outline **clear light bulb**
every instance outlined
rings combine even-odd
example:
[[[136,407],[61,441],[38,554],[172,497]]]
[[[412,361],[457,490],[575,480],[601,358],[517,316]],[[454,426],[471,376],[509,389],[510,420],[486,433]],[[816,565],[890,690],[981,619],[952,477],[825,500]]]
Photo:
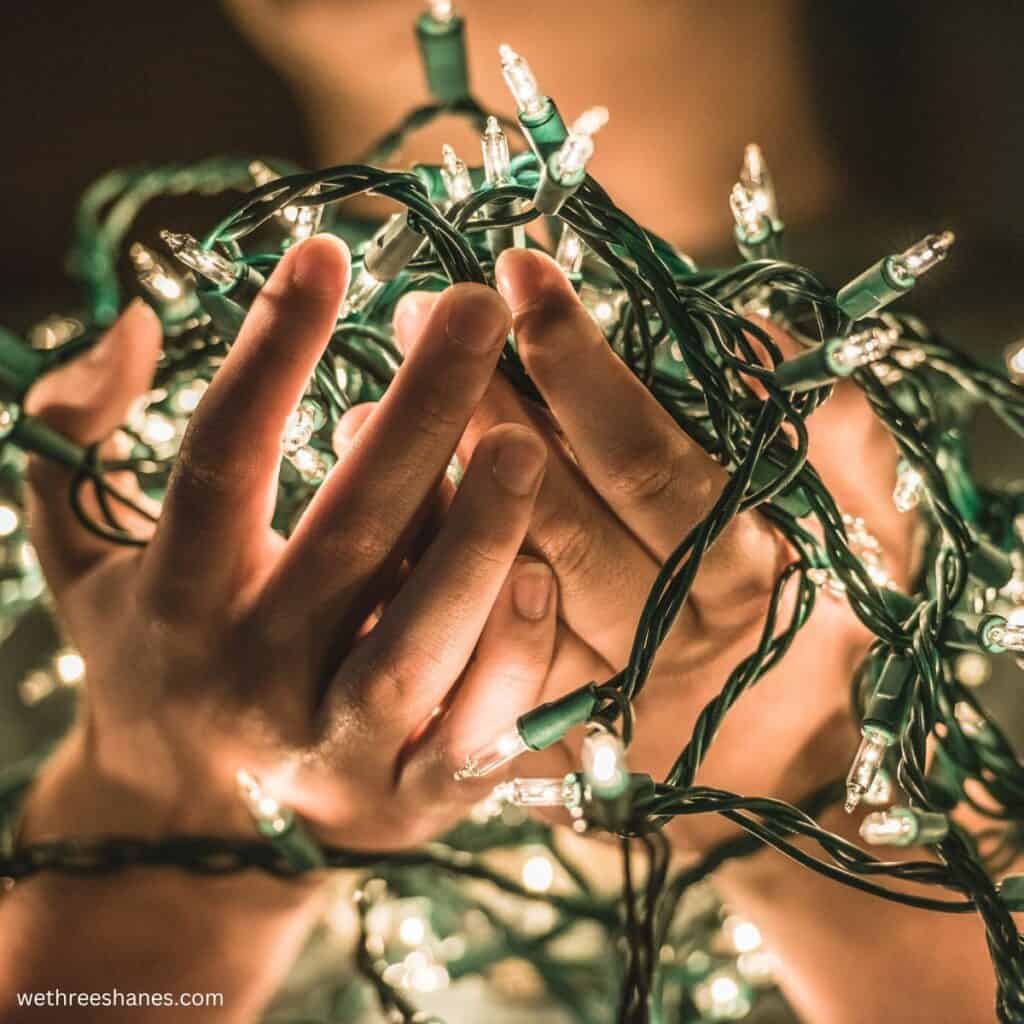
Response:
[[[940,233],[927,236],[908,248],[897,258],[911,275],[916,279],[934,267],[945,259],[955,240],[954,232],[946,230]]]
[[[553,884],[555,875],[554,866],[550,858],[542,854],[538,854],[528,858],[522,867],[521,876],[524,887],[529,891],[539,893],[547,892]]]
[[[891,741],[888,735],[865,725],[861,741],[846,780],[846,798],[844,807],[847,813],[852,813],[865,795],[870,789],[883,762]]]
[[[626,764],[625,750],[620,738],[602,725],[593,724],[588,729],[583,742],[582,757],[583,773],[585,781],[595,795],[607,798],[613,798],[623,794],[629,783],[629,775]]]
[[[1020,340],[1012,344],[1005,349],[1004,358],[1007,369],[1018,384],[1024,381],[1024,340]]]
[[[529,117],[538,115],[543,111],[548,101],[540,91],[536,78],[526,61],[507,44],[503,43],[499,46],[499,55],[502,67],[502,75],[515,100],[521,114]]]
[[[470,174],[466,165],[457,155],[452,146],[445,144],[442,148],[442,159],[441,174],[449,199],[453,202],[459,202],[469,197],[474,191]]]
[[[835,366],[848,373],[884,358],[899,339],[899,329],[875,326],[843,338],[830,352],[829,359]]]
[[[507,138],[496,117],[489,116],[481,140],[484,169],[487,182],[493,185],[512,183],[510,151]]]
[[[21,524],[21,518],[18,509],[12,504],[8,502],[0,502],[0,538],[5,538],[11,536],[18,530]]]
[[[236,781],[239,793],[254,820],[259,824],[268,826],[275,834],[286,832],[294,819],[291,811],[283,807],[277,799],[267,792],[259,778],[248,771],[241,769],[236,772]]]
[[[329,473],[333,463],[325,454],[312,446],[305,445],[286,457],[307,483],[321,483]]]
[[[133,269],[140,284],[152,297],[163,302],[173,302],[184,297],[186,293],[186,285],[183,279],[171,270],[169,266],[153,251],[140,243],[134,243],[129,250],[129,256]]]
[[[501,733],[490,742],[468,756],[463,767],[454,774],[457,781],[482,777],[490,774],[526,752],[529,748],[516,728],[512,727]]]
[[[752,193],[742,184],[738,182],[732,188],[729,199],[730,205],[736,226],[740,234],[746,239],[759,239],[769,230],[770,226],[767,216],[758,206]]]
[[[1000,616],[993,619],[984,630],[984,640],[1007,650],[1019,653],[1024,653],[1024,621],[1014,621],[1023,617],[1011,613],[1010,619],[1004,619]]]
[[[760,146],[754,142],[745,146],[739,178],[740,182],[750,195],[758,210],[772,222],[778,222],[778,210],[775,190],[771,176]]]
[[[287,419],[282,440],[282,450],[284,455],[290,457],[309,444],[315,432],[324,424],[326,417],[323,409],[319,402],[311,398],[304,398]]]
[[[54,659],[54,668],[61,683],[68,686],[78,685],[85,678],[86,668],[84,660],[78,652],[69,648],[65,648],[57,653]]]
[[[525,807],[558,807],[573,808],[580,805],[582,798],[582,792],[578,777],[572,773],[563,777],[517,778],[497,785],[492,792],[490,799],[499,803],[505,803]]]
[[[83,334],[85,330],[84,324],[78,319],[57,314],[52,314],[31,328],[29,335],[29,343],[34,349],[49,350],[57,348]]]
[[[740,1020],[750,1013],[752,1005],[750,988],[734,971],[731,967],[723,967],[710,974],[693,988],[693,997],[698,1009],[702,1014],[702,1019],[713,1021],[723,1021]]]
[[[593,155],[595,149],[593,135],[608,122],[609,115],[606,107],[592,107],[583,113],[572,125],[569,133],[555,156],[556,177],[561,180],[572,178],[582,172]]]
[[[324,206],[298,206],[290,203],[277,211],[276,216],[294,241],[297,242],[316,234],[322,221],[324,210]],[[255,184],[260,186],[279,180],[281,176],[262,160],[255,160],[249,163],[249,173]],[[321,190],[321,185],[317,183],[309,188],[304,195],[317,195]]]
[[[581,272],[585,253],[584,243],[578,233],[567,224],[564,224],[562,230],[556,252],[556,262],[566,275],[577,275]]]
[[[234,262],[215,251],[203,248],[197,239],[191,235],[163,230],[159,235],[176,258],[187,267],[219,287],[228,287],[235,283],[238,273]]]
[[[384,286],[384,283],[380,281],[364,267],[360,267],[360,271],[352,280],[338,316],[343,319],[365,310]]]
[[[920,472],[907,462],[901,459],[898,467],[897,480],[893,493],[893,500],[897,510],[904,513],[909,512],[918,507],[924,492],[924,479]]]
[[[889,773],[884,767],[880,767],[877,772],[868,790],[863,796],[863,803],[869,806],[882,806],[887,805],[892,801],[893,788],[892,779]]]
[[[862,838],[870,845],[887,845],[903,847],[918,844],[925,845],[941,841],[948,832],[948,821],[944,815],[930,812],[916,812],[908,808],[897,807],[867,815],[861,824],[859,831]]]

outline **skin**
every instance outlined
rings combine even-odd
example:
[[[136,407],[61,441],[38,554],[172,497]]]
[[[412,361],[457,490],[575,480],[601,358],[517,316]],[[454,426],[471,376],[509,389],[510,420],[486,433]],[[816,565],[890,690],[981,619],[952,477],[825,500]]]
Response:
[[[283,420],[296,403],[343,294],[346,257],[332,242],[313,241],[289,253],[195,416],[155,540],[142,555],[95,546],[69,518],[60,472],[33,467],[33,533],[62,616],[90,669],[83,715],[31,796],[22,832],[25,841],[72,834],[195,832],[253,835],[232,781],[237,767],[257,770],[328,839],[368,847],[402,846],[432,836],[462,815],[481,790],[451,783],[451,770],[478,742],[539,701],[612,674],[625,661],[637,616],[662,559],[715,500],[725,476],[669,419],[612,353],[552,262],[532,253],[506,253],[497,270],[499,294],[461,285],[439,298],[410,295],[396,312],[396,334],[408,361],[380,407],[352,410],[340,426],[343,459],[287,544],[268,529]],[[39,877],[17,887],[0,904],[0,1020],[14,1020],[14,992],[55,987],[99,991],[130,979],[137,989],[225,992],[225,1008],[203,1019],[247,1022],[272,993],[321,906],[319,883],[279,883],[254,874],[212,881],[139,870],[110,883]],[[556,49],[535,62],[568,111],[606,100],[607,41],[627,37],[646,57],[617,79],[614,113],[658,148],[649,165],[678,172],[640,181],[630,134],[601,136],[599,177],[640,219],[689,244],[716,240],[724,185],[754,119],[780,179],[796,180],[792,220],[815,209],[832,188],[828,162],[810,124],[789,2],[744,11],[763,59],[734,63],[705,132],[720,148],[681,146],[649,113],[680,19],[673,5],[652,3],[638,20],[621,4],[588,4],[592,21],[547,4],[519,23],[537,39],[570,37],[599,55],[566,83]],[[827,882],[769,851],[721,870],[715,878],[731,904],[754,919],[783,962],[780,983],[804,1020],[835,1023],[991,1020],[993,983],[978,922],[892,907]],[[728,716],[697,780],[741,792],[795,798],[845,772],[857,738],[847,710],[849,678],[869,639],[844,605],[823,595],[791,652]],[[701,708],[755,643],[771,582],[790,554],[756,512],[738,518],[712,549],[639,701],[631,767],[660,776],[676,756]],[[304,0],[283,11],[266,0],[230,0],[246,31],[286,72],[305,102],[326,163],[347,159],[421,87],[411,61],[337,61],[342,23],[358,5]],[[864,516],[898,582],[907,581],[914,523],[891,505],[896,453],[854,388],[843,386],[811,420],[811,460],[845,511]],[[153,318],[136,307],[113,329],[97,360],[71,366],[37,385],[29,408],[85,443],[106,437],[148,381],[159,340]],[[693,60],[671,64],[694,88],[719,71],[704,62],[735,38],[736,24],[692,10]],[[528,408],[492,369],[508,323],[551,415]],[[380,4],[366,42],[388,53],[407,42],[408,9]],[[693,855],[731,833],[719,822],[694,818],[671,828],[680,855]],[[529,486],[509,494],[491,467],[508,446],[545,469]],[[523,775],[562,772],[578,758],[571,743],[516,765]],[[489,55],[508,21],[483,6],[471,16]],[[437,484],[455,446],[470,469],[457,497]],[[473,298],[474,322],[453,341],[445,332],[456,299]],[[507,107],[491,64],[473,72],[486,99]],[[828,811],[825,826],[854,839],[856,820]],[[914,977],[894,977],[893,964],[914,949]],[[432,159],[440,138],[404,157]],[[364,68],[396,76],[383,87]],[[784,352],[795,345],[769,326]],[[523,581],[535,599],[517,604]],[[532,41],[509,40],[534,57]]]

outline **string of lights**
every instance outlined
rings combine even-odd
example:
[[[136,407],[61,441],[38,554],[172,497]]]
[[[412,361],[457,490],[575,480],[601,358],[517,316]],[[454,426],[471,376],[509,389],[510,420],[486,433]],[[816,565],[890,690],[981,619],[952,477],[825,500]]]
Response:
[[[747,984],[711,956],[700,971],[663,956],[681,898],[725,860],[770,846],[812,871],[876,897],[930,912],[981,915],[994,967],[999,1020],[1024,1022],[1024,954],[1010,911],[1024,909],[1024,875],[1001,877],[1023,851],[1024,770],[1010,741],[979,703],[959,665],[1024,650],[1024,493],[981,488],[971,477],[962,431],[970,411],[984,403],[1011,431],[1024,436],[1024,391],[1006,375],[953,350],[914,317],[886,310],[947,256],[954,238],[944,231],[881,259],[837,291],[783,257],[784,229],[770,172],[759,146],[748,146],[729,200],[740,264],[707,271],[625,213],[586,171],[609,111],[592,107],[568,126],[521,56],[503,45],[499,56],[527,148],[513,157],[504,121],[483,110],[469,92],[462,20],[448,3],[433,2],[415,25],[433,101],[370,149],[371,161],[308,172],[264,161],[225,159],[110,174],[88,191],[81,206],[71,267],[82,282],[86,315],[39,324],[27,342],[0,332],[0,548],[3,566],[0,615],[10,624],[43,596],[17,496],[26,452],[54,459],[75,470],[69,501],[84,526],[114,544],[145,545],[123,522],[124,509],[155,518],[112,481],[127,470],[154,499],[165,489],[185,427],[262,285],[287,247],[323,229],[359,238],[341,212],[345,200],[370,194],[391,200],[399,210],[358,246],[354,272],[334,333],[285,432],[275,527],[287,534],[336,461],[330,435],[347,408],[381,397],[401,363],[389,325],[402,294],[463,281],[491,284],[496,257],[509,247],[540,244],[527,229],[546,229],[557,261],[612,346],[668,413],[730,476],[713,507],[666,558],[638,621],[629,661],[621,670],[525,714],[496,737],[484,737],[458,777],[480,778],[584,728],[580,769],[563,778],[519,777],[498,783],[476,820],[425,850],[376,855],[326,848],[251,773],[239,773],[240,792],[262,838],[245,844],[212,838],[75,841],[0,850],[0,875],[19,880],[41,870],[113,872],[129,864],[175,864],[197,873],[258,867],[285,876],[330,866],[367,870],[360,903],[360,965],[385,1007],[406,1021],[421,1020],[409,994],[512,957],[532,963],[549,995],[582,1020],[597,1019],[574,997],[579,973],[550,948],[581,919],[625,936],[626,965],[616,992],[619,1021],[660,1020],[671,988],[679,1019],[738,1019],[751,1008]],[[696,785],[698,772],[730,708],[784,657],[819,600],[844,600],[875,639],[850,688],[863,739],[844,786],[808,779],[806,807]],[[709,549],[736,515],[756,509],[787,540],[793,556],[772,589],[759,638],[697,718],[687,742],[661,782],[628,769],[636,703],[659,648],[687,600]],[[247,190],[242,202],[202,238],[165,231],[166,254],[134,242],[128,256],[139,286],[164,323],[165,345],[152,390],[123,428],[131,452],[113,461],[74,444],[22,410],[22,399],[36,378],[88,348],[122,306],[117,261],[138,210],[154,196]],[[920,511],[928,533],[912,594],[897,589],[867,523],[844,514],[808,459],[807,418],[847,379],[859,387],[900,451],[895,507]],[[498,940],[489,953],[391,963],[370,925],[383,887],[397,900],[418,899],[440,879],[473,878],[519,899],[548,902],[556,915],[539,937],[522,934],[480,900],[451,894],[453,905],[487,914]],[[535,807],[565,808],[575,830],[619,836],[624,882],[620,900],[599,896],[558,848],[557,833],[534,823],[508,828],[508,814]],[[438,163],[400,171],[376,167],[409,135],[442,114],[462,116],[481,131],[481,169],[445,145]],[[744,831],[691,867],[671,874],[664,826],[676,817],[718,814]],[[819,825],[814,817],[843,791],[848,813],[869,805],[859,833],[871,847],[921,847],[918,860],[882,860]],[[85,676],[80,657],[66,648],[21,691],[37,700]],[[487,866],[488,851],[516,845],[547,851],[542,864],[517,882]],[[509,341],[498,368],[529,401],[543,402]],[[787,359],[754,315],[771,317],[805,345],[801,355]],[[0,785],[0,807],[10,819],[33,774],[26,769]],[[962,806],[988,819],[982,832],[969,832],[957,818]],[[568,895],[540,882],[555,867],[568,881]],[[1017,347],[1006,354],[1011,377],[1024,365]],[[102,518],[93,519],[81,497],[93,493]],[[894,780],[906,795],[906,806],[891,806]]]

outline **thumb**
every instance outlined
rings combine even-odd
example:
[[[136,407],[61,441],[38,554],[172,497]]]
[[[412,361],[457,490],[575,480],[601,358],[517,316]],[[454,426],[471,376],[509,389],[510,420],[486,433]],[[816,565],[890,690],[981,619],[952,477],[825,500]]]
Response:
[[[48,425],[78,444],[89,445],[102,441],[124,421],[133,402],[149,388],[161,346],[161,329],[158,317],[142,300],[136,300],[88,353],[40,378],[27,393],[24,406],[26,414],[43,419]],[[70,470],[35,455],[29,461],[28,513],[32,539],[51,589],[57,594],[112,549],[109,543],[89,531],[74,513],[69,498]],[[93,495],[87,491],[82,494],[83,512],[92,518],[100,518]]]

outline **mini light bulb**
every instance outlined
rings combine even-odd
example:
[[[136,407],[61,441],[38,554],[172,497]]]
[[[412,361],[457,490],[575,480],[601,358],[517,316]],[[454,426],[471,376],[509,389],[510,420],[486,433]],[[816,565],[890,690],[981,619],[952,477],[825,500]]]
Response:
[[[238,273],[235,263],[218,252],[203,248],[199,241],[191,235],[175,233],[165,230],[159,235],[176,258],[187,267],[219,287],[229,287],[237,281]]]
[[[502,732],[490,742],[468,756],[463,767],[454,774],[457,781],[482,777],[492,773],[522,754],[526,752],[529,748],[517,729],[513,727]]]
[[[485,175],[487,182],[493,185],[507,184],[512,182],[510,153],[507,138],[496,117],[490,116],[487,120],[481,143]]]
[[[1007,369],[1016,382],[1020,383],[1024,382],[1024,340],[1019,340],[1007,347],[1004,352],[1004,358]]]
[[[323,205],[311,206],[301,206],[290,203],[278,211],[276,215],[295,243],[316,234],[322,221],[324,209]],[[256,185],[260,186],[279,180],[281,176],[261,160],[254,160],[249,165],[249,173]],[[309,196],[319,194],[322,186],[318,183],[310,187],[304,194]]]
[[[384,286],[384,282],[380,281],[364,267],[361,267],[359,273],[355,276],[350,285],[339,314],[341,319],[345,319],[366,309]]]
[[[525,888],[532,892],[540,893],[547,892],[553,884],[555,875],[554,866],[550,858],[542,854],[538,854],[528,858],[523,865],[521,873],[522,881]]]
[[[889,735],[869,726],[863,726],[862,738],[846,780],[846,798],[844,807],[847,813],[852,813],[866,793],[870,790],[878,772],[882,765],[889,747],[893,741]]]
[[[466,165],[457,155],[452,146],[445,144],[442,148],[442,159],[441,174],[449,199],[453,202],[460,202],[469,197],[474,191],[470,174]]]
[[[517,778],[497,785],[490,796],[491,801],[525,807],[562,807],[571,809],[580,805],[582,798],[582,792],[578,776],[573,773],[562,777]]]
[[[243,769],[236,771],[236,781],[239,793],[255,822],[276,834],[282,834],[288,830],[294,819],[293,813],[281,805],[279,801],[266,791],[258,777]]]
[[[884,767],[880,767],[877,772],[868,790],[863,796],[863,803],[869,806],[886,806],[892,801],[893,787],[892,779],[889,773]]]
[[[454,6],[451,0],[428,0],[427,5],[427,12],[434,21],[442,25],[449,24],[455,16]]]
[[[291,463],[307,483],[317,484],[323,482],[332,467],[333,463],[326,454],[309,445],[300,448],[288,457]]]
[[[21,524],[21,518],[17,507],[10,503],[5,501],[0,501],[0,538],[5,538],[11,536],[18,530]]]
[[[738,233],[742,236],[742,240],[751,241],[763,238],[770,230],[770,223],[766,215],[759,207],[752,193],[742,183],[735,183],[732,189],[729,200]]]
[[[595,796],[610,799],[620,796],[629,785],[629,775],[626,765],[625,749],[620,738],[602,725],[593,724],[588,729],[583,742],[582,759],[584,779]]]
[[[951,231],[947,230],[940,233],[926,236],[903,252],[897,258],[907,271],[916,279],[937,265],[945,259],[955,240],[955,234]]]
[[[919,505],[924,492],[924,479],[920,472],[907,462],[901,459],[898,467],[897,480],[893,493],[893,500],[897,510],[904,513],[912,511]]]
[[[566,275],[577,275],[581,272],[585,253],[584,243],[579,235],[568,224],[564,223],[556,252],[556,262]]]
[[[69,648],[59,651],[54,659],[54,668],[61,683],[67,686],[73,686],[79,684],[85,678],[86,668],[84,660],[78,652]]]
[[[82,335],[85,330],[84,324],[78,319],[57,314],[53,314],[33,326],[29,333],[29,343],[34,349],[52,350]]]
[[[738,954],[752,952],[760,947],[762,943],[762,937],[759,928],[752,922],[735,915],[731,915],[723,921],[722,930],[733,950]]]
[[[322,406],[314,399],[306,397],[302,400],[286,422],[282,443],[283,454],[290,457],[309,444],[315,432],[323,426],[326,416]]]
[[[595,149],[593,135],[607,123],[609,116],[607,108],[599,106],[589,109],[579,116],[571,127],[568,135],[555,155],[554,162],[555,177],[562,181],[576,177],[582,172],[593,155]]]
[[[948,820],[945,815],[929,812],[919,812],[903,807],[896,807],[888,810],[872,813],[866,816],[859,829],[861,837],[870,845],[887,845],[903,847],[914,845],[927,845],[939,842],[948,834]]]
[[[740,183],[748,192],[759,211],[774,224],[779,220],[775,188],[760,146],[754,142],[745,146],[740,174]]]
[[[502,75],[515,100],[520,113],[528,117],[536,116],[543,111],[548,101],[540,91],[537,81],[527,62],[508,45],[503,43],[498,47],[502,68]]]
[[[140,243],[134,243],[129,250],[130,261],[140,284],[151,296],[163,303],[172,303],[181,299],[186,295],[186,284],[180,276],[174,273],[159,255]]]
[[[1024,617],[1016,612],[1011,614],[1009,619],[996,615],[989,616],[982,622],[981,637],[984,646],[998,648],[1024,654]]]
[[[829,348],[828,359],[834,371],[841,376],[847,376],[855,370],[880,360],[886,356],[899,339],[899,332],[897,328],[872,327],[843,338]]]
[[[710,974],[694,987],[693,998],[704,1020],[717,1021],[729,1021],[742,1019],[750,1013],[752,1005],[750,988],[735,972],[731,967],[723,967]]]

